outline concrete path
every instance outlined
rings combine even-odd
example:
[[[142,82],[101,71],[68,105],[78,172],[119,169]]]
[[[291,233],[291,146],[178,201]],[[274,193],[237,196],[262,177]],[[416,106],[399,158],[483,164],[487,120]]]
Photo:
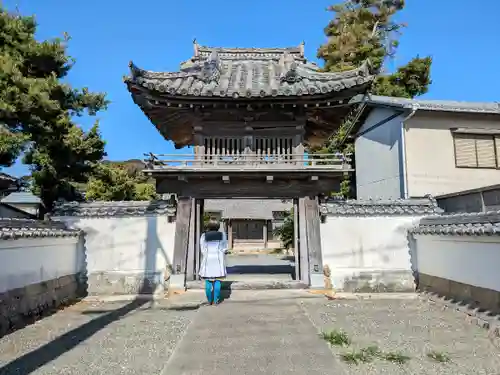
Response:
[[[145,374],[149,375],[228,374],[447,374],[453,375],[472,374],[500,375],[500,350],[488,338],[487,331],[466,322],[463,314],[450,309],[445,311],[418,298],[377,298],[369,300],[348,300],[329,301],[301,290],[277,290],[273,291],[234,291],[229,299],[218,307],[202,305],[203,296],[201,292],[189,292],[152,305],[143,302],[123,303],[80,303],[0,339],[0,375],[52,374],[83,375]],[[345,353],[360,353],[362,349],[376,344],[381,352],[395,356],[400,353],[409,356],[406,363],[398,364],[391,360],[376,358],[365,363],[355,364],[345,362]],[[319,332],[344,331],[351,341],[349,347],[330,346],[320,337]],[[447,361],[429,358],[430,353],[436,354]]]
[[[312,324],[304,315],[299,305],[289,301],[267,300],[231,302],[215,307],[208,307],[200,311],[200,316],[192,323],[168,364],[163,374],[201,374],[205,375],[228,374],[250,375],[255,374],[300,374],[321,375],[332,374],[338,365],[327,345],[318,338],[318,334]]]

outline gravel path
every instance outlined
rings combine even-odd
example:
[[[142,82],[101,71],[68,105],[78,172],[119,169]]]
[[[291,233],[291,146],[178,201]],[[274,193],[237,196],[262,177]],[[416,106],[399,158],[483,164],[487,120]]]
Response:
[[[164,303],[151,308],[149,303],[141,305],[130,303],[79,303],[45,319],[0,339],[0,375],[52,374],[80,375],[109,374],[159,374],[195,313],[194,309],[181,307],[172,309]]]
[[[343,330],[352,341],[351,348],[332,347],[333,354],[338,357],[343,353],[373,345],[386,352],[400,352],[411,357],[406,364],[400,365],[381,360],[375,360],[371,363],[354,365],[342,362],[342,367],[346,374],[431,374],[470,375],[474,374],[495,375],[500,374],[500,351],[488,338],[486,330],[466,322],[464,314],[451,310],[443,310],[437,306],[420,299],[393,300],[374,299],[372,300],[342,300],[326,302],[318,300],[306,300],[302,302],[303,309],[319,331]],[[444,363],[429,359],[427,353],[432,351],[447,354],[450,360]]]
[[[77,375],[145,374],[150,375],[221,374],[401,374],[500,375],[500,350],[488,340],[487,331],[467,322],[462,313],[449,309],[443,311],[439,306],[414,298],[328,301],[322,297],[298,290],[276,290],[272,291],[233,291],[231,298],[218,307],[203,305],[203,291],[189,292],[152,306],[138,303],[80,303],[0,339],[0,375],[54,374]],[[410,357],[407,363],[400,365],[381,360],[356,365],[343,362],[340,354],[376,344],[384,352],[400,351]],[[319,335],[320,331],[344,330],[352,341],[349,348],[330,347]],[[437,363],[426,356],[431,351],[449,354],[450,362]]]

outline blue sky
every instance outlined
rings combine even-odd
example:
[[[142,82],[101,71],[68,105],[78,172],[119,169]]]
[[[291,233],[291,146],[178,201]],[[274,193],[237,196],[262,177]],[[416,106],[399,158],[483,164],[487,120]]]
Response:
[[[295,46],[304,40],[306,56],[314,61],[317,47],[326,40],[322,30],[332,16],[324,9],[335,1],[315,0],[308,2],[301,0],[255,0],[251,2],[223,0],[199,1],[173,0],[101,0],[73,1],[51,0],[3,0],[4,5],[13,10],[17,3],[22,14],[35,14],[39,24],[38,38],[43,39],[61,36],[64,31],[70,34],[69,54],[77,61],[67,80],[76,87],[89,87],[92,91],[105,91],[112,102],[108,110],[99,114],[102,134],[106,140],[109,159],[118,160],[141,158],[144,152],[164,153],[185,152],[190,150],[175,151],[170,143],[164,140],[132,100],[122,81],[122,76],[128,73],[128,62],[132,60],[142,68],[160,71],[176,71],[180,62],[192,56],[194,37],[201,45],[239,47],[274,47]],[[386,66],[390,70],[417,55],[431,55],[434,60],[432,70],[433,83],[426,98],[474,101],[499,101],[500,23],[497,18],[499,0],[484,0],[477,4],[464,0],[407,0],[407,6],[400,16],[400,20],[407,23],[397,57]],[[18,175],[27,171],[18,165],[6,171]],[[92,120],[82,120],[83,127],[92,124]]]

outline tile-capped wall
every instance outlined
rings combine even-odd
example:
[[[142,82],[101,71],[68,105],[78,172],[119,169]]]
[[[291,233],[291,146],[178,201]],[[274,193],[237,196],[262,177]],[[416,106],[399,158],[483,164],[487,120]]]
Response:
[[[379,200],[346,200],[334,199],[328,200],[321,204],[321,211],[322,215],[335,216],[418,216],[443,213],[443,210],[438,207],[436,202],[432,197],[420,199],[415,199]]]
[[[62,304],[70,303],[79,297],[84,296],[86,292],[85,271],[85,256],[83,244],[83,234],[80,230],[67,228],[65,224],[59,222],[0,218],[0,336],[14,329],[21,327]]]

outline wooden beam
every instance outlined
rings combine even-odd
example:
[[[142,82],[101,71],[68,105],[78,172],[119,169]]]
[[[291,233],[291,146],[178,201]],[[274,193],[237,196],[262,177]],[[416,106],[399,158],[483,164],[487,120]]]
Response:
[[[263,198],[292,199],[296,197],[313,195],[326,194],[339,188],[340,179],[336,179],[322,178],[317,181],[301,180],[290,180],[274,179],[272,189],[260,176],[260,180],[254,179],[250,179],[231,177],[231,183],[225,183],[219,175],[218,178],[208,179],[210,178],[197,179],[191,178],[189,183],[187,183],[173,179],[165,179],[157,184],[157,191],[159,194],[166,193],[174,193],[180,196],[186,196],[209,199],[238,198]]]

